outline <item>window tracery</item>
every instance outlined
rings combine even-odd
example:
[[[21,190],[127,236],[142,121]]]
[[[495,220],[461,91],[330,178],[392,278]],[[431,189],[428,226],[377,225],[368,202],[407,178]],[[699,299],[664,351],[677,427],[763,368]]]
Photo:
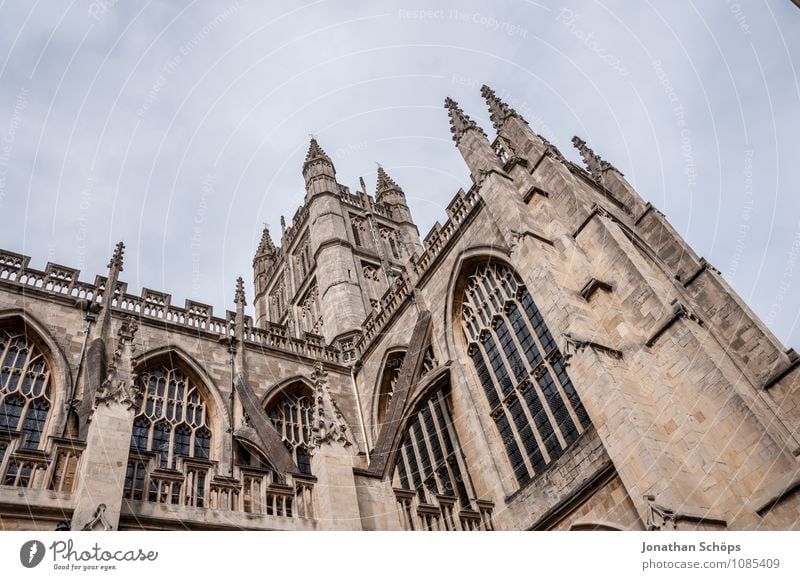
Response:
[[[478,529],[480,523],[473,528],[471,522],[473,518],[480,518],[477,507],[482,504],[481,510],[488,512],[485,522],[490,522],[490,502],[477,502],[447,401],[449,386],[438,389],[423,402],[412,417],[406,429],[405,435],[397,452],[393,477],[393,483],[402,518],[406,529],[441,530]]]
[[[300,309],[300,321],[303,331],[311,333],[318,333],[322,327],[322,317],[320,311],[318,300],[318,288],[315,280],[313,281],[301,302]]]
[[[40,349],[26,336],[25,332],[14,327],[0,329],[0,431],[19,431],[23,433],[21,447],[25,449],[38,449],[41,445],[46,424],[52,404],[52,383],[49,365]]]
[[[439,364],[438,360],[435,356],[432,345],[428,345],[425,352],[422,363],[422,367],[420,371],[420,377],[424,377]]]
[[[355,245],[359,247],[367,247],[366,225],[364,219],[351,214],[350,217],[351,227]]]
[[[543,471],[569,447],[590,424],[589,418],[567,374],[563,358],[530,293],[513,271],[503,264],[491,263],[479,266],[466,282],[461,313],[463,329],[468,342],[468,351],[517,481],[522,485]]]
[[[313,407],[312,397],[305,389],[297,388],[287,390],[267,408],[267,413],[275,428],[278,432],[287,448],[292,454],[301,473],[310,474],[311,470],[309,449],[311,438]]]
[[[387,246],[390,254],[394,259],[400,259],[400,248],[397,231],[386,227],[381,227],[379,230],[380,236],[384,242],[385,246]]]
[[[130,442],[131,454],[129,458],[124,486],[125,498],[179,504],[187,497],[203,497],[205,491],[196,489],[199,481],[205,482],[207,464],[201,476],[193,472],[190,483],[183,472],[157,477],[152,473],[148,473],[149,463],[148,456],[155,455],[153,468],[174,472],[180,469],[187,473],[192,472],[194,463],[210,460],[212,435],[206,402],[193,381],[181,370],[170,365],[164,365],[143,371],[137,379],[141,389],[134,402],[137,414],[134,419]]]

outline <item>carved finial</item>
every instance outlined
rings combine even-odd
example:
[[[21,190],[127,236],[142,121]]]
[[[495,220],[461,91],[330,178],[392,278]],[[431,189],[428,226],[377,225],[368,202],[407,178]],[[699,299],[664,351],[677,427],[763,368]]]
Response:
[[[133,345],[134,336],[138,329],[138,324],[135,318],[131,316],[124,316],[118,332],[118,342],[123,343],[128,343]]]
[[[285,233],[286,227],[285,217],[282,214],[280,217],[280,223],[282,235]]]
[[[138,329],[138,323],[134,317],[127,315],[123,317],[117,333],[117,339],[112,361],[109,363],[106,376],[95,394],[92,414],[90,420],[94,415],[94,411],[101,404],[109,405],[113,403],[125,405],[129,409],[134,409],[138,390],[135,382],[136,376],[132,370],[132,358],[135,351],[134,337]]]
[[[601,179],[605,171],[610,169],[614,169],[611,164],[604,160],[591,149],[583,140],[575,135],[572,140],[573,144],[579,152],[590,174],[597,180]]]
[[[268,226],[265,223],[262,235],[257,251],[257,255],[270,255],[274,253],[276,248],[271,238]]]
[[[524,121],[520,115],[497,96],[493,90],[485,84],[481,88],[481,93],[487,103],[489,108],[491,121],[497,130],[501,129],[507,118],[515,116]]]
[[[240,304],[243,306],[246,305],[246,299],[245,295],[244,282],[241,276],[237,278],[236,283],[235,296],[234,301],[237,305]]]
[[[321,360],[315,361],[311,378],[314,384],[314,403],[312,420],[311,453],[315,453],[317,449],[324,444],[338,443],[348,448],[351,444],[348,432],[348,428],[343,416],[332,398],[327,385],[327,373]]]
[[[116,244],[115,249],[112,256],[110,261],[107,267],[112,269],[115,265],[119,272],[123,270],[123,263],[125,246],[122,240]]]
[[[476,130],[485,135],[482,129],[468,116],[461,110],[457,102],[449,97],[445,98],[445,106],[448,110],[453,138],[457,144],[462,136],[469,130]]]

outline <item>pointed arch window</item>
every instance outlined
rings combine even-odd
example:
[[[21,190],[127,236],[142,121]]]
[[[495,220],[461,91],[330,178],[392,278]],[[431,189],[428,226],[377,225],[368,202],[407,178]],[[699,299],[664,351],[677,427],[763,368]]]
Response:
[[[182,370],[169,366],[162,366],[144,371],[138,377],[142,389],[136,401],[137,415],[134,420],[131,442],[131,449],[138,451],[152,451],[158,455],[157,467],[175,470],[178,457],[209,459],[211,433],[207,405],[193,381]]]
[[[468,351],[517,481],[522,485],[544,470],[567,449],[591,423],[566,371],[563,358],[530,293],[515,273],[504,264],[490,263],[479,266],[466,282],[461,310],[462,327],[468,343]]]
[[[484,514],[491,502],[477,502],[448,404],[449,384],[445,384],[421,403],[408,423],[402,442],[396,453],[393,483],[406,529],[448,530],[463,529],[473,529],[474,521],[469,517],[480,509],[485,521],[476,525],[491,530],[490,510]]]
[[[311,438],[313,406],[311,392],[302,384],[293,388],[288,388],[274,401],[267,408],[267,413],[274,426],[287,448],[292,454],[301,473],[310,474],[311,470],[309,449]]]
[[[41,445],[46,425],[52,406],[52,379],[49,365],[42,352],[34,342],[30,340],[23,330],[15,327],[0,328],[0,430],[23,432],[21,447],[27,449],[38,449]]]

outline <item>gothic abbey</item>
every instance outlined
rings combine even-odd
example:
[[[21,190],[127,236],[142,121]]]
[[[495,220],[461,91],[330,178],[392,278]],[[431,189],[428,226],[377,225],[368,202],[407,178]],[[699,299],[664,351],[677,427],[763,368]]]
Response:
[[[570,162],[486,87],[482,88],[498,135],[493,141],[449,98],[446,103],[455,142],[471,173],[473,184],[455,194],[446,217],[421,241],[401,187],[380,168],[375,196],[338,184],[333,162],[313,138],[304,165],[305,201],[275,245],[266,229],[253,261],[255,319],[244,313],[248,294],[240,277],[233,310],[217,316],[203,303],[173,304],[169,294],[145,288],[135,297],[122,279],[125,247],[117,245],[105,275],[83,282],[77,270],[54,264],[33,270],[27,256],[0,251],[0,529],[171,529],[374,530],[791,529],[800,527],[800,356],[780,343],[711,265],[695,254],[657,209],[643,200],[619,172],[575,137],[587,169]]]

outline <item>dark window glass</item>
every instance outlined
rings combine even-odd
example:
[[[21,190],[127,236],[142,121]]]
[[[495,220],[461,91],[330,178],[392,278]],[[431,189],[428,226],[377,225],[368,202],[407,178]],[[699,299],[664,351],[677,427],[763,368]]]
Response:
[[[30,403],[25,418],[23,425],[23,430],[25,434],[24,448],[33,449],[38,448],[44,428],[50,405],[44,399],[36,399]]]
[[[590,426],[590,420],[568,376],[554,339],[530,293],[511,269],[503,265],[490,263],[479,266],[465,284],[462,319],[465,336],[472,341],[469,351],[480,384],[485,394],[514,473],[521,484],[542,471],[554,460]],[[473,341],[479,337],[481,347]]]
[[[5,398],[0,408],[0,429],[17,430],[24,407],[25,401],[23,397],[19,395],[12,395]]]

